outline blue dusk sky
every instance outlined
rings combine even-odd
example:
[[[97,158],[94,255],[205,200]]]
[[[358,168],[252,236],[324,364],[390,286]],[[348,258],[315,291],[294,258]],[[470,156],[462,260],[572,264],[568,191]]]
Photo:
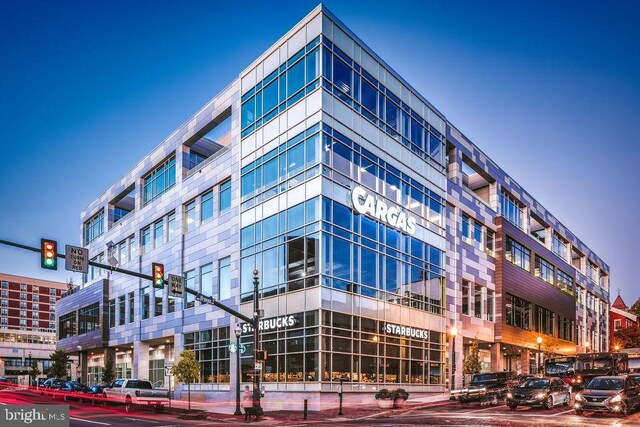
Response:
[[[326,1],[326,6],[488,155],[610,265],[612,300],[618,287],[629,305],[640,295],[637,269],[640,156],[640,3],[631,1],[602,2],[522,1],[444,1],[386,2],[370,1]],[[41,236],[57,239],[60,245],[81,243],[80,211],[112,184],[318,4],[314,1],[267,2],[161,1],[28,1],[0,3],[0,139],[2,158],[0,188],[0,238],[37,246]],[[0,272],[63,281],[72,276],[62,265],[58,272],[40,270],[38,255],[0,245]]]

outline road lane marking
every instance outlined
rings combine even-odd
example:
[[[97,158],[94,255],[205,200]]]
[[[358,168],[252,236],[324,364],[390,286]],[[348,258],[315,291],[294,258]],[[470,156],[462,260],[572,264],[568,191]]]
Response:
[[[95,421],[84,419],[73,417],[68,417],[72,420],[80,421],[94,424],[105,425],[109,426],[112,424],[96,421]]]
[[[556,416],[569,413],[574,411],[574,409],[568,409],[570,410],[565,410],[565,411],[549,415],[550,416]]]
[[[150,422],[153,423],[159,423],[161,422],[149,419],[136,419],[138,418],[123,417],[125,418],[132,421]]]

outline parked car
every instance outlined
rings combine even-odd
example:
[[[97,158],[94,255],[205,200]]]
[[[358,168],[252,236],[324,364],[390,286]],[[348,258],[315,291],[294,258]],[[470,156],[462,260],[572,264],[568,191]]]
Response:
[[[54,395],[56,391],[60,389],[63,385],[64,381],[57,379],[53,378],[49,378],[51,379],[47,379],[43,384],[43,386],[41,389],[41,394],[45,395],[49,394],[50,395]]]
[[[505,396],[508,390],[508,385],[513,378],[512,372],[495,372],[493,373],[483,373],[473,375],[471,382],[468,388],[452,390],[450,399],[457,400],[461,403],[475,403],[497,405]]]
[[[117,379],[108,387],[103,389],[103,398],[105,402],[114,403],[124,403],[126,412],[132,412],[136,405],[142,405],[153,406],[157,412],[163,411],[165,404],[169,404],[169,394],[168,390],[162,389],[153,389],[151,382],[145,380],[133,379]]]
[[[89,387],[83,391],[83,400],[90,400],[93,404],[97,401],[103,401],[103,393],[104,387],[99,385],[94,385]]]
[[[75,381],[67,381],[59,389],[62,395],[64,400],[73,400],[82,401],[83,396],[85,391],[89,389],[86,385],[80,383]]]
[[[600,412],[620,414],[626,416],[640,406],[640,386],[632,376],[628,375],[623,375],[619,376],[602,376],[593,378],[584,389],[576,395],[574,407],[577,415],[581,415],[585,412]]]
[[[506,395],[507,406],[512,409],[516,409],[519,406],[541,406],[547,409],[552,409],[555,405],[562,404],[567,407],[571,400],[570,386],[559,378],[553,377],[543,377],[528,379],[510,390]]]

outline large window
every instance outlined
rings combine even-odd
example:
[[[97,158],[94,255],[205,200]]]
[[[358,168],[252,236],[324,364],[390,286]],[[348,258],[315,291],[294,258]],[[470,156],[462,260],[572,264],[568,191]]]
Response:
[[[208,263],[200,267],[200,289],[203,294],[208,296],[212,296],[216,298],[218,297],[213,287],[213,272],[212,263]]]
[[[549,310],[539,306],[536,306],[536,326],[535,330],[538,332],[549,335],[554,335],[554,313]]]
[[[135,292],[131,292],[127,295],[129,295],[129,323],[130,323],[134,322],[135,318],[135,304],[134,306],[135,298]]]
[[[84,223],[84,241],[85,245],[90,243],[96,238],[103,234],[104,230],[104,210],[102,210],[95,215],[89,220]]]
[[[468,281],[464,280],[463,279],[461,288],[462,292],[462,307],[461,305],[462,310],[462,314],[467,315],[471,314],[470,313],[470,284]]]
[[[185,281],[185,288],[195,289],[195,279],[196,275],[195,270],[190,270],[184,273]],[[189,293],[185,293],[185,308],[191,308],[195,306],[195,297]]]
[[[194,200],[184,205],[185,219],[185,232],[191,231],[195,229],[197,225],[196,206],[196,200]]]
[[[164,288],[155,288],[153,289],[154,295],[154,316],[158,316],[162,315],[163,311],[163,300]]]
[[[58,329],[59,335],[59,339],[61,339],[73,336],[77,334],[76,330],[77,322],[76,312],[74,311],[67,314],[60,316],[59,321],[59,325]]]
[[[305,47],[296,53],[284,64],[270,74],[242,96],[241,119],[241,126],[243,138],[252,132],[271,120],[283,111],[319,86],[317,79],[320,74],[319,38],[316,38]]]
[[[500,195],[500,199],[501,215],[509,221],[518,227],[522,229],[522,208],[518,202],[514,198],[507,194],[501,191]]]
[[[558,316],[558,338],[568,341],[574,342],[574,338],[575,322],[562,316]]]
[[[550,284],[554,284],[554,266],[543,258],[537,255],[535,257],[535,276],[541,279]]]
[[[110,299],[108,302],[108,307],[109,327],[111,328],[116,326],[116,304],[115,299]]]
[[[143,288],[142,288],[140,292],[141,310],[141,316],[143,320],[149,318],[150,316],[150,290],[148,286]]]
[[[161,219],[154,223],[154,248],[157,248],[161,246],[164,242],[164,221],[165,220]]]
[[[98,329],[100,324],[99,309],[99,303],[95,303],[88,306],[83,307],[78,310],[78,335],[93,331]]]
[[[228,349],[230,341],[229,337],[230,327],[222,327],[184,334],[184,350],[195,350],[196,357],[200,364],[200,374],[199,383],[230,383],[229,349]]]
[[[505,320],[507,325],[513,326],[527,330],[531,329],[530,322],[531,324],[531,304],[530,302],[515,296],[509,294],[505,294]]]
[[[556,269],[556,285],[562,290],[572,295],[573,283],[573,279],[570,275],[559,269]]]
[[[213,214],[213,189],[201,195],[200,208],[200,219],[202,223],[212,218]]]
[[[120,325],[124,325],[126,322],[126,295],[122,295],[118,297],[118,310],[119,314],[118,323]]]
[[[157,198],[174,186],[176,181],[175,162],[175,156],[172,156],[157,167],[143,178],[143,204],[145,205]]]
[[[323,168],[323,175],[344,186],[352,188],[352,181],[359,182],[398,205],[404,206],[416,215],[427,220],[431,224],[425,223],[425,227],[435,226],[443,228],[445,219],[445,200],[423,184],[424,180],[417,180],[399,170],[387,162],[379,158],[333,129],[323,124],[322,149],[322,163],[328,167]]]
[[[219,189],[219,209],[220,213],[226,212],[231,206],[231,180],[229,179],[220,184]]]
[[[148,226],[141,230],[140,235],[140,243],[141,245],[140,250],[141,254],[143,254],[147,253],[151,250],[152,246],[151,230],[150,226]]]
[[[552,251],[562,259],[566,261],[568,259],[567,255],[568,251],[567,248],[568,244],[558,234],[554,232],[552,235]]]
[[[315,167],[320,161],[320,140],[319,125],[316,125],[299,134],[242,168],[241,191],[242,209],[244,210],[296,185],[320,173],[319,169]]]
[[[527,271],[530,271],[530,250],[514,240],[510,237],[507,236],[506,245],[506,250],[505,254],[506,260],[512,263]]]
[[[231,257],[226,257],[219,260],[218,270],[219,284],[219,299],[223,300],[227,299],[231,297],[231,285],[230,274],[231,266],[230,268]]]
[[[433,126],[423,119],[422,114],[412,109],[366,71],[362,67],[329,41],[324,38],[323,59],[323,86],[335,96],[377,126],[391,137],[408,148],[414,153],[428,161],[439,169],[444,171],[444,136]]]

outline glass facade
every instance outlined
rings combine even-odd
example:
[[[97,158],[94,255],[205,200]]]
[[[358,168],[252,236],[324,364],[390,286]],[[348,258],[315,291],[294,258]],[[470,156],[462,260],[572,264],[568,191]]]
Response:
[[[143,204],[145,205],[159,197],[175,185],[176,179],[175,162],[175,156],[172,156],[157,167],[143,178]]]
[[[268,351],[268,359],[265,364],[261,381],[266,382],[296,383],[305,382],[344,382],[353,383],[352,389],[367,390],[378,384],[392,383],[412,385],[443,384],[444,356],[443,335],[438,332],[427,330],[416,333],[384,321],[331,311],[310,311],[286,315],[290,320],[279,327],[274,319],[265,319],[266,326],[261,334],[261,347]],[[242,358],[242,381],[251,381],[253,374],[251,352],[253,348],[253,336],[248,332],[240,339],[248,347]],[[393,332],[404,331],[402,335]]]
[[[242,139],[274,118],[290,106],[318,87],[318,78],[320,74],[319,38],[316,38],[305,47],[296,53],[286,62],[242,96],[241,119]]]
[[[522,230],[522,208],[516,200],[511,196],[501,191],[500,196],[500,214],[509,221],[515,225]]]
[[[196,352],[196,357],[200,364],[200,383],[230,383],[229,346],[230,341],[229,338],[230,329],[228,326],[184,334],[184,346],[185,350],[192,350]]]
[[[104,210],[102,210],[89,220],[84,223],[84,244],[86,245],[93,241],[96,238],[102,235],[104,231]]]

